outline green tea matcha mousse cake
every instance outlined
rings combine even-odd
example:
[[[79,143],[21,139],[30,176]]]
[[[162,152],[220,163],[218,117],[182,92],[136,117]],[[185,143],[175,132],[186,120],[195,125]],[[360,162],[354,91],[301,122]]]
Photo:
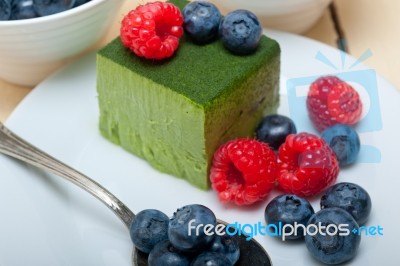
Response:
[[[185,179],[197,187],[203,189],[209,188],[209,170],[214,151],[223,143],[231,139],[253,135],[254,130],[261,118],[265,115],[276,112],[279,101],[280,48],[277,42],[263,35],[256,53],[244,56],[235,55],[230,52],[218,41],[203,45],[196,45],[184,35],[180,41],[179,47],[172,58],[162,61],[148,60],[137,56],[122,44],[119,37],[97,53],[97,85],[100,114],[100,129],[103,136],[114,143],[118,144],[130,152],[146,160],[155,168],[163,172]]]

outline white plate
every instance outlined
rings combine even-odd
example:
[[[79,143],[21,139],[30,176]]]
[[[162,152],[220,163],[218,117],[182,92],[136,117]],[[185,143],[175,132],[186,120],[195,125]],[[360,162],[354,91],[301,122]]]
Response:
[[[241,224],[263,222],[263,212],[267,202],[245,208],[220,205],[213,191],[204,192],[196,189],[184,181],[155,171],[148,164],[102,138],[97,128],[98,112],[95,84],[95,57],[91,55],[64,69],[41,84],[26,97],[7,121],[7,126],[27,140],[101,183],[136,212],[146,208],[157,208],[171,215],[176,208],[191,203],[202,203],[213,209],[220,218],[230,222],[237,221]],[[90,195],[62,179],[35,169],[0,155],[0,192],[2,204],[0,204],[0,265],[52,265],[130,265],[132,245],[128,233],[121,222],[109,210]],[[288,84],[297,84],[301,96],[301,84],[312,79],[307,77],[331,73],[343,75],[358,83],[369,78],[369,84],[376,82],[379,94],[380,111],[383,128],[379,127],[379,116],[375,116],[373,120],[365,118],[360,126],[362,142],[376,147],[381,153],[380,163],[359,163],[341,171],[339,179],[358,183],[368,190],[373,200],[373,211],[367,226],[379,225],[384,228],[384,236],[364,236],[357,257],[348,264],[355,265],[400,265],[400,256],[394,252],[400,236],[397,229],[400,180],[398,152],[398,138],[400,106],[400,94],[387,82],[372,72],[363,72],[367,67],[360,65],[348,70],[355,60],[346,56],[345,68],[341,70],[341,53],[333,48],[298,36],[276,32],[268,33],[280,42],[282,47],[282,73],[288,80]],[[284,243],[271,237],[255,237],[268,251],[275,266],[288,265],[319,265],[307,252],[304,242]],[[306,118],[302,119],[299,114],[305,115],[303,105],[296,104],[303,111],[291,110],[292,116],[296,118],[299,130],[311,130]],[[318,53],[325,55],[339,70],[335,69],[315,59]],[[280,112],[288,115],[288,97],[283,95]],[[367,106],[375,100],[370,97],[360,88]],[[311,202],[318,211],[318,197]],[[285,94],[286,82],[282,83],[282,94]],[[375,129],[365,129],[365,123]]]

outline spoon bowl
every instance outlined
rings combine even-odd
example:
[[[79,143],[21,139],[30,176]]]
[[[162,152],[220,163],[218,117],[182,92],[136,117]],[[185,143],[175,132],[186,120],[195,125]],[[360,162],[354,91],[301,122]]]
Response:
[[[234,266],[244,266],[253,265],[272,266],[271,260],[269,256],[261,245],[257,241],[253,239],[247,241],[246,238],[243,234],[239,235],[235,234],[233,237],[237,240],[240,248],[240,255],[239,259]],[[148,266],[147,258],[148,260],[148,254],[142,252],[134,247],[132,255],[132,266]],[[217,222],[218,224],[222,224],[226,226],[228,225],[226,222],[218,219]]]
[[[44,152],[30,144],[26,141],[19,137],[8,129],[0,122],[0,153],[4,154],[24,162],[62,177],[73,183],[93,195],[109,208],[121,220],[128,230],[136,215],[122,202],[109,191],[95,181]],[[268,266],[272,265],[270,258],[267,253],[258,242],[253,239],[247,242],[245,235],[236,235],[234,236],[238,241],[241,253],[239,260],[235,265],[237,266],[254,265],[259,265]],[[132,265],[137,266],[148,266],[147,258],[148,254],[138,251],[134,246],[132,254]],[[227,225],[227,223],[219,219],[217,223]]]

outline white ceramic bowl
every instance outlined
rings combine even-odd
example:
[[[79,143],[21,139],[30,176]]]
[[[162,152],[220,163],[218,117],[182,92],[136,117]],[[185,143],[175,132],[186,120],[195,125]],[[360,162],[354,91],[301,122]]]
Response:
[[[48,16],[25,20],[7,21],[0,21],[0,79],[21,85],[33,86],[37,84],[66,61],[75,55],[79,54],[95,44],[104,34],[113,20],[118,16],[117,13],[124,0],[93,0],[85,4],[63,12]]]
[[[312,27],[316,23],[323,13],[325,9],[332,0],[209,0],[218,6],[223,12],[228,12],[237,9],[246,9],[255,13],[262,23],[264,27],[274,29],[296,33],[303,33]]]

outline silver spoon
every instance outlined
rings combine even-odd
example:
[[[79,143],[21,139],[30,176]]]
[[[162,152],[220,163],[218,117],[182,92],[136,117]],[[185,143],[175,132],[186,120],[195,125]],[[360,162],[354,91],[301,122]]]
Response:
[[[97,198],[109,208],[113,211],[116,216],[122,221],[128,230],[132,221],[136,215],[123,203],[111,193],[95,181],[74,169],[61,162],[35,147],[16,135],[8,129],[0,122],[0,152],[7,155],[37,167],[48,171],[64,178],[90,193]],[[236,265],[241,266],[251,265],[258,266],[268,266],[272,265],[269,255],[256,240],[247,241],[245,235],[236,236],[240,247],[240,258]],[[133,247],[132,258],[132,262],[134,266],[147,266],[147,254],[141,252]],[[226,225],[228,224],[221,220],[217,222]]]

